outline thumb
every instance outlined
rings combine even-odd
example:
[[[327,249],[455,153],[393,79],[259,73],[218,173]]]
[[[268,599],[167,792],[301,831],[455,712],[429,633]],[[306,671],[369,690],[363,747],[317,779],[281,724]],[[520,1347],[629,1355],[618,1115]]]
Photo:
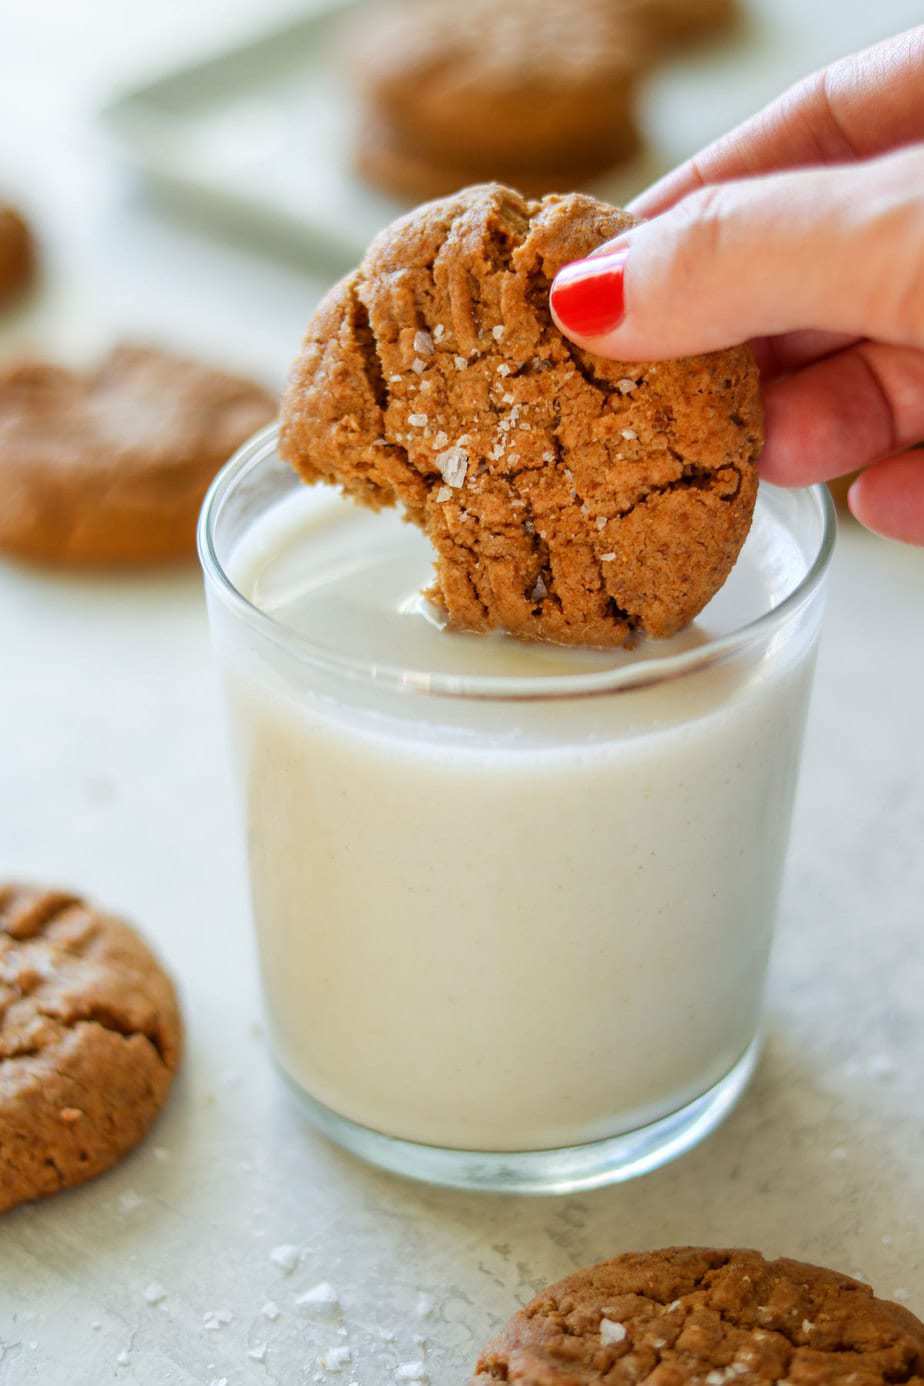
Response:
[[[819,329],[909,346],[924,346],[924,144],[875,161],[826,169],[813,168],[707,187],[691,195],[664,214],[620,236],[592,256],[562,268],[552,286],[550,300],[556,324],[568,336],[597,355],[624,360],[661,359],[722,349],[749,339],[803,329]]]

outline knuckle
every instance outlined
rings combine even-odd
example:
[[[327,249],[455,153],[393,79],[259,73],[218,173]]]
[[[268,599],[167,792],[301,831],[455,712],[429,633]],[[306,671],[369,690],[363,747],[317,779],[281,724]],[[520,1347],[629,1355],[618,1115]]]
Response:
[[[730,213],[728,193],[726,185],[709,185],[691,195],[681,203],[678,210],[681,222],[681,267],[705,263],[721,254]]]

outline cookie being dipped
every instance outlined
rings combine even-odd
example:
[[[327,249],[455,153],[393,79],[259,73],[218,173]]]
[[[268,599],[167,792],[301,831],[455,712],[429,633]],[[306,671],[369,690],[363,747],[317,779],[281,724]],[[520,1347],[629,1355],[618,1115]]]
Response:
[[[0,883],[0,1212],[84,1182],[106,1171],[142,1139],[166,1100],[180,1059],[182,1027],[173,984],[140,936],[128,925],[64,891]]]
[[[575,1273],[542,1292],[516,1314],[482,1354],[470,1386],[485,1386],[500,1381],[520,1386],[632,1386],[644,1380],[655,1386],[742,1386],[786,1382],[796,1386],[886,1386],[891,1382],[920,1382],[924,1377],[924,1325],[904,1307],[875,1297],[870,1287],[838,1272],[788,1259],[767,1260],[757,1251],[678,1248],[627,1254]]]
[[[551,320],[548,289],[558,270],[634,224],[627,215],[586,195],[549,196],[534,202],[505,187],[489,183],[424,206],[386,228],[374,241],[358,269],[339,283],[319,306],[292,371],[282,410],[281,450],[306,481],[333,481],[355,500],[375,508],[397,505],[427,533],[438,555],[432,595],[455,628],[478,632],[500,629],[525,639],[601,647],[624,645],[640,636],[670,637],[693,619],[727,578],[748,531],[757,490],[756,460],[763,440],[757,367],[747,347],[672,362],[620,364],[595,357],[566,340]]]

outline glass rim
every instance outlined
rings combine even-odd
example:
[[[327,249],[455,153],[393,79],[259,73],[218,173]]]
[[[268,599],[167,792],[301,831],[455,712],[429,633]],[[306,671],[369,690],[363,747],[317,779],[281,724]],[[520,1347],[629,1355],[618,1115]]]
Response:
[[[837,527],[834,505],[826,486],[818,485],[799,489],[813,499],[821,526],[820,543],[802,578],[780,603],[736,629],[692,649],[609,670],[575,674],[531,677],[465,675],[441,673],[344,655],[299,633],[255,605],[235,585],[216,552],[215,529],[223,505],[239,483],[277,452],[278,424],[269,424],[245,442],[216,475],[204,499],[197,527],[198,554],[207,583],[232,612],[302,661],[326,672],[399,691],[460,698],[508,701],[542,701],[555,698],[581,698],[654,687],[694,673],[726,659],[766,637],[793,618],[818,590],[831,560]]]

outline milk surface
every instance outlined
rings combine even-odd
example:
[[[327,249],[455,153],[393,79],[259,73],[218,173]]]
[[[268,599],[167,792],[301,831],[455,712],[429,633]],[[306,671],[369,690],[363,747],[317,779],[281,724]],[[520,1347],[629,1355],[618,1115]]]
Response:
[[[254,910],[269,1015],[279,1060],[292,1079],[333,1111],[386,1134],[433,1145],[483,1151],[522,1151],[574,1145],[631,1130],[684,1106],[723,1077],[753,1041],[758,1022],[814,648],[813,632],[755,643],[747,655],[647,687],[583,697],[542,696],[569,676],[591,689],[615,670],[694,649],[777,606],[803,575],[806,560],[770,507],[761,509],[742,558],[724,589],[687,633],[628,652],[571,650],[447,632],[419,592],[428,583],[432,557],[425,539],[393,515],[365,513],[322,490],[299,492],[266,515],[238,548],[229,571],[240,592],[277,624],[247,645],[221,635],[246,811]],[[474,679],[517,679],[517,699],[446,696]],[[324,651],[349,667],[331,668]]]

